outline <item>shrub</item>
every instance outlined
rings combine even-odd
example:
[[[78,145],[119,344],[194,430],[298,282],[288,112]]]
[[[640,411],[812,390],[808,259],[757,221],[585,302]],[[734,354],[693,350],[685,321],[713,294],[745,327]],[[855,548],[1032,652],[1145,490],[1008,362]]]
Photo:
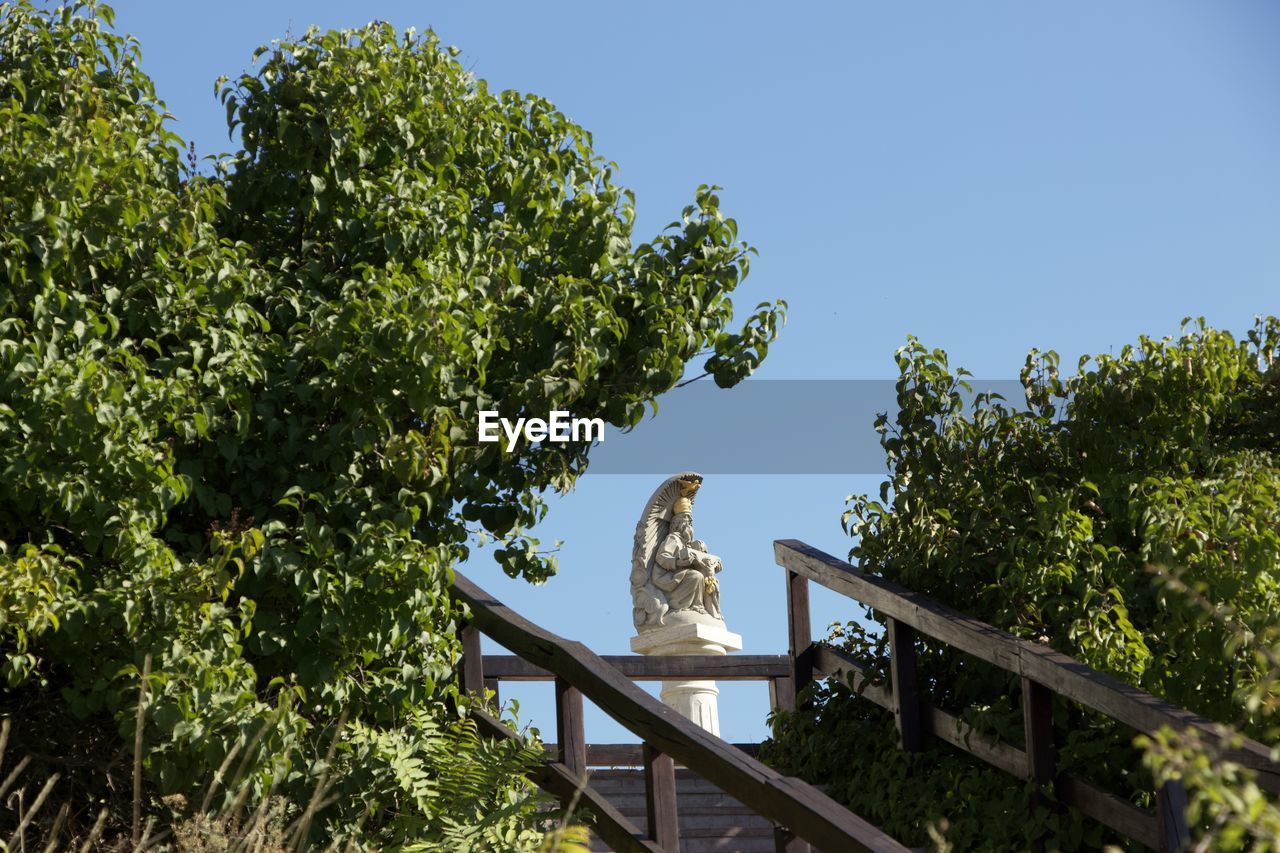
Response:
[[[1057,354],[1031,352],[1022,373],[1025,407],[980,393],[967,405],[967,372],[949,368],[945,354],[912,340],[898,354],[898,413],[876,422],[891,472],[877,498],[852,497],[843,521],[855,541],[850,556],[865,571],[896,581],[1023,638],[1044,642],[1100,670],[1255,737],[1267,737],[1277,724],[1275,670],[1253,639],[1275,636],[1280,600],[1280,319],[1264,318],[1242,340],[1198,322],[1176,339],[1143,339],[1117,354],[1081,359],[1076,376],[1061,378]],[[840,685],[818,689],[812,711],[779,721],[769,759],[792,772],[831,780],[846,803],[905,838],[924,843],[929,822],[946,816],[951,840],[960,848],[1025,846],[1048,834],[1060,849],[1095,848],[1104,838],[1101,828],[1073,815],[1040,811],[1028,821],[1024,786],[940,744],[919,756],[901,756],[891,748],[890,718]],[[1015,744],[1022,742],[1018,683],[1000,670],[925,642],[920,651],[920,674],[930,701]],[[1060,699],[1055,706],[1059,764],[1145,806],[1152,783],[1132,733]],[[837,632],[836,640],[883,679],[888,661],[882,638],[854,624]]]
[[[216,87],[244,148],[200,173],[141,68],[137,43],[112,32],[110,8],[94,4],[43,11],[22,0],[0,10],[0,621],[3,712],[19,720],[34,752],[67,757],[74,782],[104,796],[133,741],[143,659],[153,660],[143,721],[145,771],[154,796],[201,793],[235,749],[256,803],[273,791],[300,809],[323,778],[343,780],[312,829],[314,840],[349,837],[379,844],[426,837],[497,814],[517,834],[541,820],[509,770],[521,757],[475,743],[454,709],[468,707],[453,683],[459,613],[446,591],[475,537],[494,537],[506,572],[539,582],[556,567],[527,532],[544,514],[543,491],[569,488],[588,463],[586,445],[521,446],[511,453],[475,441],[476,412],[494,407],[512,418],[562,409],[629,428],[700,352],[720,385],[738,382],[765,356],[780,316],[763,305],[734,333],[730,295],[747,272],[749,251],[711,188],[701,188],[678,222],[650,241],[632,244],[633,198],[591,148],[590,135],[538,96],[489,91],[431,34],[398,33],[386,24],[306,35],[259,50],[257,70]],[[223,787],[214,806],[233,804],[239,792]],[[469,793],[446,797],[448,778]]]

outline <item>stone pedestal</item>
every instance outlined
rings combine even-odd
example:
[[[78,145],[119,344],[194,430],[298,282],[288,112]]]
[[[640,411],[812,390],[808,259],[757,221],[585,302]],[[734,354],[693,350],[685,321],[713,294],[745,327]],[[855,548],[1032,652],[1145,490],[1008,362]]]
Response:
[[[742,649],[742,636],[728,631],[723,624],[702,617],[702,621],[677,622],[683,611],[668,615],[668,624],[641,632],[629,641],[634,653],[656,656],[723,655]],[[713,734],[719,736],[717,689],[714,681],[703,680],[664,681],[660,696],[664,703]]]

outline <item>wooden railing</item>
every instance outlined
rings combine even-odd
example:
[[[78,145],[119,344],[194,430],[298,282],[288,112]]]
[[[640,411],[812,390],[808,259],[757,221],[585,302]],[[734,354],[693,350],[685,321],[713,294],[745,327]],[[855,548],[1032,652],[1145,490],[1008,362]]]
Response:
[[[696,680],[731,681],[765,681],[768,686],[770,707],[776,709],[794,709],[794,692],[790,680],[790,663],[788,655],[742,655],[734,656],[698,655],[655,657],[634,654],[630,655],[600,655],[602,660],[633,681],[673,681]],[[515,655],[484,655],[482,662],[485,689],[493,694],[494,705],[500,705],[504,682],[554,682],[556,675]],[[587,766],[641,768],[643,761],[642,745],[637,743],[587,743]],[[753,757],[758,755],[760,743],[732,743],[733,747]],[[545,744],[548,751],[557,752],[557,744]]]
[[[779,850],[800,851],[812,843],[828,851],[906,851],[899,843],[804,781],[782,775],[676,713],[635,685],[631,677],[717,678],[766,678],[775,681],[777,696],[794,697],[790,660],[781,657],[681,658],[677,664],[645,662],[630,658],[613,658],[629,672],[622,671],[581,644],[560,638],[520,617],[462,575],[456,574],[451,594],[470,611],[470,621],[461,633],[464,654],[459,670],[463,688],[476,694],[484,688],[488,664],[502,677],[555,680],[557,753],[536,770],[533,781],[566,803],[578,795],[601,839],[617,851],[679,851],[679,839],[674,762],[680,763],[775,824]],[[645,772],[647,832],[643,832],[590,787],[582,708],[584,696],[642,740],[640,762]],[[490,736],[512,738],[519,736],[483,710],[474,710],[479,725]],[[480,653],[481,632],[519,656],[524,664]],[[669,673],[674,668],[685,668],[684,674]]]
[[[602,655],[601,659],[627,677],[637,681],[671,681],[692,680],[737,681],[767,681],[771,708],[794,709],[794,689],[790,680],[791,667],[788,655],[737,655],[733,656],[701,655],[654,657],[639,655]],[[554,681],[554,674],[515,655],[487,655],[483,657],[484,686],[500,698],[502,682]]]
[[[1208,720],[1112,678],[1046,646],[1018,638],[886,580],[863,573],[850,564],[795,540],[775,541],[775,560],[787,570],[788,615],[792,682],[797,695],[815,678],[836,677],[848,682],[862,696],[895,714],[902,750],[919,751],[927,734],[938,738],[1014,776],[1054,788],[1057,798],[1105,825],[1155,850],[1184,850],[1191,844],[1186,819],[1186,795],[1180,783],[1169,783],[1157,792],[1155,813],[1147,812],[1079,777],[1059,772],[1055,765],[1052,696],[1060,695],[1148,735],[1165,726],[1194,731],[1226,748],[1225,757],[1255,770],[1260,786],[1280,793],[1280,768],[1263,744],[1248,739],[1234,745],[1223,743],[1221,730]],[[915,661],[917,632],[1021,677],[1025,749],[991,738],[924,700],[917,686]],[[807,583],[811,580],[864,604],[886,618],[890,663],[890,686],[874,684],[864,670],[837,649],[814,643],[811,632]]]

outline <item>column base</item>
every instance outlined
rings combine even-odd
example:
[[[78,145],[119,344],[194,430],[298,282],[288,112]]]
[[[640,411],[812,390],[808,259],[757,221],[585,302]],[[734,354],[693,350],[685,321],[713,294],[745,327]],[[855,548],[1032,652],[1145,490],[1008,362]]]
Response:
[[[741,650],[743,637],[722,627],[698,623],[679,623],[666,625],[641,631],[630,639],[630,647],[634,653],[656,656],[672,656],[706,654],[723,655]]]

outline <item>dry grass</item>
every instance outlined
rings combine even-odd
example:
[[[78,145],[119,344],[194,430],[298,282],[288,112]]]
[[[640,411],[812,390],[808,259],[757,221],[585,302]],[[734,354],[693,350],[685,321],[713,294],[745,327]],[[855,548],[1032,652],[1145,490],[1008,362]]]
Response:
[[[244,779],[224,777],[236,754],[251,753],[258,740],[234,747],[209,785],[199,809],[192,810],[183,795],[166,796],[159,804],[145,802],[141,771],[140,738],[135,740],[131,798],[117,798],[115,809],[75,803],[73,790],[61,790],[62,773],[37,774],[31,770],[49,763],[24,754],[10,769],[5,758],[14,731],[13,720],[0,719],[0,850],[51,853],[58,851],[137,853],[144,851],[176,851],[180,853],[293,853],[306,849],[307,828],[324,803],[315,797],[306,810],[295,808],[284,798],[269,792],[255,809],[245,812],[251,785]],[[236,794],[222,810],[210,810],[218,788],[236,789]],[[288,819],[291,812],[300,814],[291,824]],[[58,808],[50,804],[62,797]]]

